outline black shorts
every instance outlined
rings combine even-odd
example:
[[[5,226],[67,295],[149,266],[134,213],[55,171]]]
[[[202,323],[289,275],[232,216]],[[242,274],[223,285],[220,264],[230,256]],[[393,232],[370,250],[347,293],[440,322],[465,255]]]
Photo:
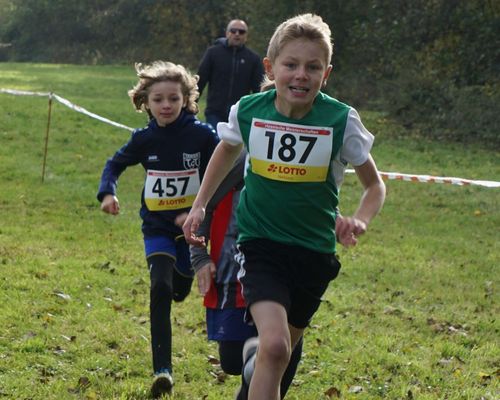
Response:
[[[289,324],[296,328],[301,329],[307,326],[320,305],[321,299],[329,284],[338,275],[341,265],[334,253],[319,253],[300,246],[292,246],[265,239],[255,239],[239,244],[240,255],[235,256],[239,259],[241,268],[238,275],[243,287],[243,295],[248,307],[259,301],[274,301],[284,306],[287,312]],[[249,311],[246,318],[250,318]]]

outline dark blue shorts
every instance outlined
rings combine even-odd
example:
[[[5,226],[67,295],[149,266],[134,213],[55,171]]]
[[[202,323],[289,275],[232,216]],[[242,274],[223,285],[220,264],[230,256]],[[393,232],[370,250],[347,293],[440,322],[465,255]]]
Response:
[[[194,278],[194,271],[191,265],[190,258],[189,246],[182,235],[175,239],[175,240],[166,236],[155,236],[153,237],[144,237],[146,259],[150,256],[160,254],[167,255],[175,259],[175,268],[180,275],[191,278]]]
[[[257,335],[256,327],[254,325],[250,325],[244,322],[245,308],[214,309],[208,308],[206,310],[207,332],[209,340],[222,341],[244,341],[249,338]]]

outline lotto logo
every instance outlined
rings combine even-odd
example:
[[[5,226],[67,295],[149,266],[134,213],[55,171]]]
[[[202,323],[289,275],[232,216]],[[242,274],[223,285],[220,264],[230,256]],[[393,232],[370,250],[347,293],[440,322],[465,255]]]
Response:
[[[284,166],[277,166],[274,164],[270,164],[268,168],[268,172],[273,173],[275,173],[287,175],[299,175],[303,176],[306,175],[307,171],[305,168],[301,168]]]
[[[158,201],[158,206],[167,206],[180,205],[186,203],[186,198],[176,198],[178,199],[173,199],[165,200],[163,199]]]

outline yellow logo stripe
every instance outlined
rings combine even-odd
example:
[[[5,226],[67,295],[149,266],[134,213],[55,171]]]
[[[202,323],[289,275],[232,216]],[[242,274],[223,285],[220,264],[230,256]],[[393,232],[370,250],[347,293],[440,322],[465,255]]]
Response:
[[[251,158],[252,171],[257,174],[272,180],[291,182],[322,182],[326,180],[328,169],[326,166],[322,166],[290,165]]]
[[[180,209],[184,208],[191,207],[195,199],[196,195],[188,195],[190,196],[179,197],[168,199],[170,198],[160,199],[145,199],[146,204],[147,208],[151,211],[160,211]]]

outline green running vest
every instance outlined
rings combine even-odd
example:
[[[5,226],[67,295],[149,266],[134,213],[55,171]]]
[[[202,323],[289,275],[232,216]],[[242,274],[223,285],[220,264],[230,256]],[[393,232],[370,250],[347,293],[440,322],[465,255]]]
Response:
[[[350,107],[320,92],[317,96],[310,112],[301,120],[294,120],[277,113],[274,104],[276,90],[272,90],[261,93],[245,96],[240,100],[237,116],[242,137],[249,154],[250,160],[245,179],[245,187],[241,194],[237,213],[239,232],[239,242],[260,238],[270,239],[284,244],[301,246],[322,253],[334,253],[336,244],[335,229],[336,208],[338,204],[338,192],[331,169],[332,161],[339,151],[343,143],[344,132]]]

